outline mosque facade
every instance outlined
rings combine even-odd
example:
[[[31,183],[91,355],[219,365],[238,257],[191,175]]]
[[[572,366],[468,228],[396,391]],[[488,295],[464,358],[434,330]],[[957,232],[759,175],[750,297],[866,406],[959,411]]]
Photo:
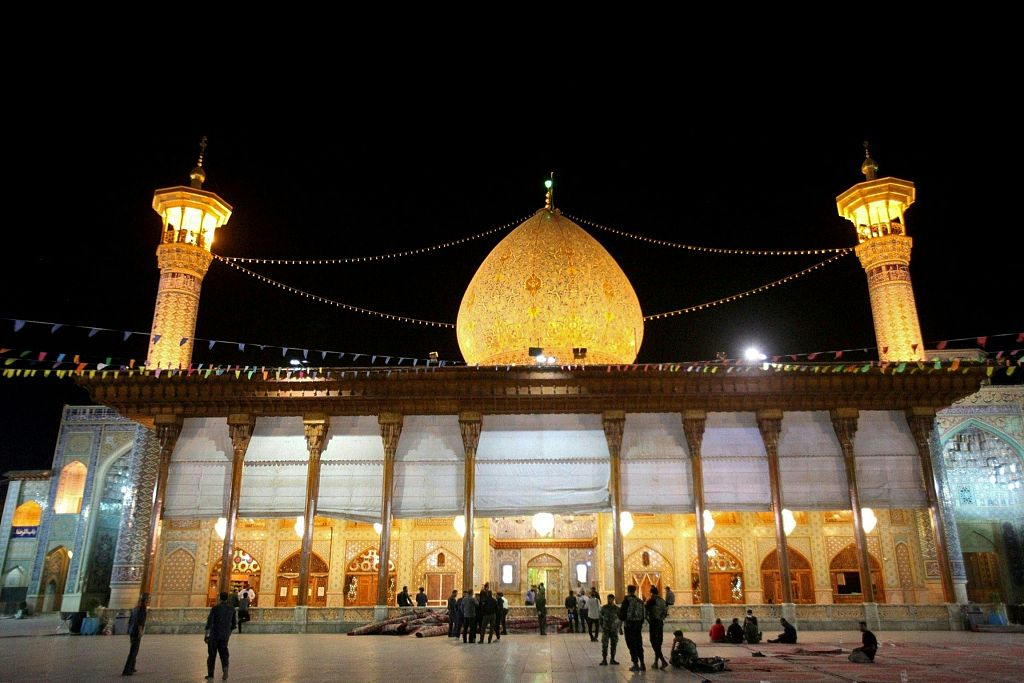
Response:
[[[98,406],[65,408],[51,470],[13,472],[0,528],[4,610],[66,611],[130,607],[141,592],[152,593],[151,631],[195,631],[219,591],[248,584],[257,591],[255,631],[339,631],[393,611],[398,590],[424,588],[431,605],[442,606],[450,591],[492,585],[521,610],[529,586],[545,583],[552,606],[581,587],[623,596],[626,586],[673,588],[673,619],[697,628],[752,608],[767,616],[785,616],[804,628],[845,628],[862,619],[879,628],[962,628],[962,605],[1024,603],[1024,490],[1024,389],[992,385],[968,352],[927,351],[921,339],[909,269],[911,246],[904,213],[915,197],[913,182],[878,176],[870,157],[862,168],[866,178],[836,198],[839,213],[853,222],[869,288],[880,359],[887,364],[962,358],[956,371],[893,373],[880,364],[852,372],[833,364],[774,364],[634,365],[644,334],[640,304],[625,275],[602,245],[548,202],[493,249],[471,281],[458,312],[457,333],[467,366],[394,371],[377,368],[207,375],[190,372],[191,341],[216,229],[230,219],[231,205],[205,189],[201,157],[189,185],[157,190],[153,203],[163,223],[157,254],[161,274],[146,371],[79,377]]]

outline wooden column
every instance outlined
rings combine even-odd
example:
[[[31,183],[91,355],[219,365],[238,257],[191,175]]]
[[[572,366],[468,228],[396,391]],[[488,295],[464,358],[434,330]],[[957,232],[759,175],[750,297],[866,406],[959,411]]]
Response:
[[[304,433],[307,445],[308,456],[304,526],[300,555],[298,607],[308,605],[309,566],[312,550],[315,518],[318,504],[321,455],[326,444],[329,427],[329,417],[323,413],[308,414],[303,417]]]
[[[625,411],[606,411],[601,415],[610,457],[610,475],[609,484],[611,503],[613,543],[613,562],[614,592],[620,602],[625,596],[623,538],[621,531],[621,467],[620,456],[625,417]]]
[[[403,423],[403,415],[396,413],[379,413],[378,420],[385,454],[383,471],[382,494],[380,547],[378,573],[377,607],[387,607],[388,573],[392,520],[392,510],[394,479],[394,463]]]
[[[160,444],[158,473],[152,496],[152,504],[148,542],[148,549],[143,567],[140,590],[142,594],[151,593],[155,574],[155,564],[159,546],[170,461],[175,445],[181,430],[183,419],[177,415],[157,415],[154,420],[156,433]]]
[[[850,503],[854,525],[854,531],[861,582],[862,594],[866,603],[875,603],[874,592],[866,535],[863,528],[862,509],[859,497],[854,450],[854,440],[858,424],[859,411],[854,408],[838,408],[830,411],[832,424],[843,453]]]
[[[463,567],[462,590],[471,590],[474,585],[474,544],[475,510],[474,502],[475,496],[475,460],[482,424],[481,414],[476,412],[464,412],[459,414],[459,424],[464,450],[465,461],[464,468],[464,505],[465,533],[463,539]]]
[[[705,508],[703,477],[701,455],[702,442],[706,424],[706,410],[687,410],[682,413],[682,422],[690,456],[691,474],[694,501],[696,538],[700,593],[702,604],[711,604],[707,550],[708,548],[703,516]]]
[[[788,552],[788,545],[783,523],[778,447],[783,412],[778,409],[765,409],[757,412],[757,422],[768,458],[769,479],[772,510],[774,521],[783,604],[793,603]]]
[[[247,414],[232,414],[227,417],[233,452],[230,492],[222,554],[222,566],[219,578],[219,590],[223,592],[228,590],[233,562],[233,553],[236,537],[236,529],[240,498],[241,481],[245,455],[254,429],[255,416]]]
[[[930,440],[935,414],[934,408],[911,408],[905,412],[919,455],[928,504],[929,518],[937,553],[944,598],[947,603],[957,603],[950,567],[949,548],[942,519],[938,492],[940,485],[931,460]]]

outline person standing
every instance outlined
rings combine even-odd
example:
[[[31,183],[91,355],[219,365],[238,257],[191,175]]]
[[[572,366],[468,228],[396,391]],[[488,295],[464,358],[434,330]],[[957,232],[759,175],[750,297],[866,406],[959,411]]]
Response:
[[[611,646],[611,665],[619,665],[615,658],[619,632],[621,628],[618,616],[619,608],[614,601],[614,594],[608,594],[607,603],[601,608],[600,615],[602,658],[600,665],[604,666],[609,664],[607,657],[609,642]]]
[[[667,610],[667,614],[671,614],[671,608],[675,603],[675,595],[671,588],[666,585],[664,599],[666,603]]]
[[[130,651],[123,670],[122,675],[125,676],[136,674],[136,659],[144,632],[147,614],[147,608],[149,597],[149,593],[143,593],[140,596],[136,607],[131,610],[128,628],[128,633],[130,637]]]
[[[413,603],[409,594],[407,586],[403,586],[401,591],[396,598],[398,607],[412,607]]]
[[[637,589],[634,584],[627,587],[627,595],[619,609],[619,618],[624,624],[624,632],[627,646],[629,650],[632,663],[630,671],[646,671],[641,631],[645,618],[645,609],[644,604],[636,594]]]
[[[420,586],[419,591],[415,597],[416,605],[419,608],[426,608],[428,601],[428,596],[426,595],[424,587]]]
[[[476,639],[476,610],[477,606],[471,590],[465,590],[461,601],[462,623],[462,638],[464,643],[473,643]],[[470,639],[467,642],[467,633]]]
[[[867,623],[862,620],[859,624],[859,628],[862,633],[862,647],[854,649],[849,656],[849,661],[857,663],[873,663],[878,647],[878,642],[876,636],[867,627]]]
[[[228,592],[220,592],[220,603],[211,608],[205,627],[205,640],[208,646],[207,671],[206,680],[213,680],[213,673],[218,654],[219,654],[223,673],[222,680],[228,680],[229,660],[228,640],[236,625],[235,612],[230,603]]]
[[[456,637],[458,621],[456,617],[458,606],[458,591],[453,589],[447,601],[447,613],[449,621],[448,636],[449,638]]]
[[[243,589],[239,594],[238,628],[239,635],[242,631],[242,624],[250,620],[249,609],[250,611],[250,601],[248,589]]]
[[[496,599],[497,603],[497,607],[495,629],[498,634],[503,635],[508,635],[506,621],[507,615],[509,611],[509,604],[508,599],[504,597],[503,592],[499,591]]]
[[[564,603],[567,613],[567,619],[570,630],[573,634],[577,631],[579,624],[579,617],[577,599],[574,592],[570,589]]]
[[[577,600],[579,628],[579,632],[587,632],[587,627],[589,623],[589,614],[587,608],[587,598],[586,593],[581,587]]]
[[[757,618],[753,614],[751,609],[748,609],[743,624],[743,628],[745,639],[748,644],[755,644],[760,642],[762,635],[759,629]]]
[[[538,617],[540,635],[547,635],[546,630],[547,609],[546,604],[546,593],[543,582],[538,585],[535,597],[535,605]]]
[[[602,608],[600,602],[599,594],[597,592],[596,588],[592,588],[592,592],[587,601],[588,621],[588,627],[592,642],[597,642],[598,638],[598,632],[600,624],[600,613]]]
[[[492,642],[492,638],[495,634],[495,623],[497,608],[497,603],[490,590],[486,589],[481,592],[478,608],[481,615],[479,630],[479,643],[484,644],[484,636],[490,628],[488,635],[488,643]],[[498,641],[500,639],[500,630],[497,634]]]
[[[662,651],[664,621],[667,614],[667,607],[664,599],[660,597],[658,588],[651,585],[650,596],[646,604],[646,611],[649,628],[649,638],[655,657],[653,666],[657,668],[659,660],[661,661],[661,669],[666,669],[669,663],[665,658]]]
[[[528,590],[525,596],[524,604],[527,606],[534,606],[535,602],[535,597],[536,593],[535,590],[536,586],[531,586]]]

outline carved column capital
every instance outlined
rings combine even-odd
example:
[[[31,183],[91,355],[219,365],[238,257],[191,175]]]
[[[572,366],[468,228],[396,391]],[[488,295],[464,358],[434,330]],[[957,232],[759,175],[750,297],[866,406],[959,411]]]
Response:
[[[929,445],[933,428],[936,411],[931,408],[912,407],[905,411],[906,418],[913,437],[920,453],[924,455],[929,453]]]
[[[762,437],[766,450],[770,454],[777,453],[779,438],[781,431],[781,425],[783,414],[781,409],[765,409],[757,411],[756,415],[758,427]]]
[[[319,457],[325,447],[330,425],[329,416],[323,414],[315,413],[303,415],[303,421],[304,433],[310,457]]]
[[[605,411],[602,415],[602,423],[606,438],[610,454],[614,457],[619,457],[621,450],[622,438],[624,430],[625,412],[617,410]]]
[[[459,414],[459,425],[465,453],[469,457],[474,457],[479,443],[482,425],[482,417],[480,413],[476,412],[463,412]]]
[[[682,412],[682,423],[687,444],[691,457],[699,457],[701,450],[703,437],[706,425],[706,411],[700,410],[687,410]]]
[[[386,412],[378,414],[378,421],[386,458],[393,459],[395,456],[403,425],[403,417],[400,413]]]
[[[175,443],[181,431],[183,423],[183,418],[179,415],[171,415],[159,414],[154,417],[154,426],[160,445],[162,452],[172,450]]]
[[[830,411],[830,416],[835,434],[845,457],[853,457],[854,441],[858,426],[859,412],[856,408],[838,408]]]
[[[230,414],[227,420],[232,446],[235,454],[244,456],[253,433],[255,425],[255,416],[251,414]]]

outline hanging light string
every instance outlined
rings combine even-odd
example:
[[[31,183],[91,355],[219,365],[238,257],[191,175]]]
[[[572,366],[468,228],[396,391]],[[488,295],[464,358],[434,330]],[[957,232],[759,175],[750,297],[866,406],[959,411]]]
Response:
[[[844,254],[852,249],[847,247],[826,248],[818,249],[780,250],[731,249],[699,246],[673,242],[638,235],[606,226],[563,212],[566,217],[579,223],[617,235],[661,246],[706,253],[738,255],[779,256],[812,255],[822,255],[831,253]]]
[[[283,259],[236,257],[224,256],[220,258],[225,262],[277,265],[333,265],[388,260],[431,252],[463,244],[507,230],[526,221],[531,216],[527,216],[521,219],[509,222],[501,226],[470,236],[426,247],[384,254],[358,257],[323,259]]]
[[[433,321],[386,313],[353,305],[319,296],[266,277],[237,264],[225,257],[213,254],[215,259],[256,279],[291,293],[322,303],[350,311],[394,321],[416,324],[431,327],[454,329],[455,325],[451,323]]]
[[[848,247],[834,256],[795,273],[758,287],[726,297],[690,307],[675,310],[646,316],[642,319],[646,321],[655,320],[694,312],[737,300],[753,294],[759,293],[799,278],[842,258],[854,250]]]

